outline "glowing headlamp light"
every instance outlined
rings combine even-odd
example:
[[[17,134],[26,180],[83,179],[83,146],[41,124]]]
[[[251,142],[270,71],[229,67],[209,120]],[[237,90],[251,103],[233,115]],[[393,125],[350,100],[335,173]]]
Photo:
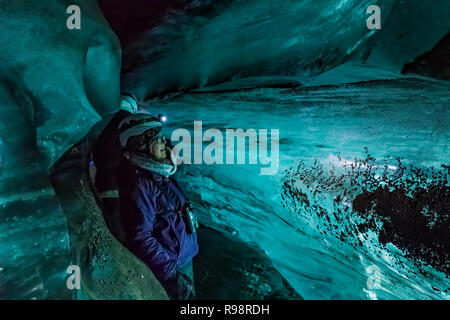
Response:
[[[164,115],[159,114],[158,116],[158,120],[161,122],[166,122],[167,121],[167,117]]]

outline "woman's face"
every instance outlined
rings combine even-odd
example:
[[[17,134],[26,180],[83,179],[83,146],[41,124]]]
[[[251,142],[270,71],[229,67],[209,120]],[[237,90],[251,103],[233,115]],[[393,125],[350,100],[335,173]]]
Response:
[[[165,160],[167,155],[166,150],[166,142],[164,138],[162,137],[157,137],[154,141],[150,146],[150,151],[153,156],[158,160]]]

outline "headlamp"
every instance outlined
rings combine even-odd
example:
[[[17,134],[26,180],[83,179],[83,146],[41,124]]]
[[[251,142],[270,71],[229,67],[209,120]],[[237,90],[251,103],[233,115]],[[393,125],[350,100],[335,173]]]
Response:
[[[165,115],[159,114],[158,116],[158,120],[161,122],[165,122],[167,121],[167,117]]]

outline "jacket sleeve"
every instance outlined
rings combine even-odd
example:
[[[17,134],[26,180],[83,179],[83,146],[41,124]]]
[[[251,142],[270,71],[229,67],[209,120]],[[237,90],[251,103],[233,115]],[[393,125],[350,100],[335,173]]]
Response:
[[[136,220],[132,227],[131,247],[137,256],[148,265],[157,278],[161,281],[165,281],[175,276],[176,265],[176,261],[172,259],[165,249],[157,240],[153,235],[153,230],[155,215],[154,197],[152,195],[152,190],[148,190],[147,183],[143,181],[138,180],[132,193],[131,196],[135,206],[133,206],[136,211]]]

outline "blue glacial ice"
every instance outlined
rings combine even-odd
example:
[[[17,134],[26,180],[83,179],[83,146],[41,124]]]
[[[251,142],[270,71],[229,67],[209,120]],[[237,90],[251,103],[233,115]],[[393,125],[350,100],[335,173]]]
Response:
[[[179,177],[189,190],[190,195],[201,210],[201,220],[213,227],[233,234],[264,249],[288,281],[307,299],[448,299],[448,275],[428,268],[428,276],[422,274],[419,267],[405,257],[401,250],[393,245],[382,246],[371,232],[358,235],[364,239],[363,245],[356,249],[344,241],[322,234],[324,227],[316,214],[300,215],[291,208],[284,208],[281,196],[284,171],[302,161],[311,166],[318,158],[326,167],[341,166],[356,159],[364,159],[365,146],[375,158],[386,160],[391,171],[395,172],[397,156],[404,162],[420,167],[438,167],[450,162],[450,139],[449,83],[405,78],[395,80],[373,81],[349,85],[308,87],[297,89],[255,89],[243,92],[195,93],[153,102],[150,111],[166,113],[170,122],[167,134],[180,127],[193,130],[193,120],[203,120],[203,130],[210,128],[255,128],[278,128],[280,132],[280,167],[276,176],[260,175],[260,165],[186,165]],[[373,268],[380,268],[380,287],[373,291],[368,281]],[[337,195],[326,191],[322,205],[332,211],[332,200]],[[357,215],[349,217],[348,223],[357,225]],[[345,231],[345,223],[340,231]]]
[[[448,82],[401,76],[402,66],[433,47],[450,29],[450,2],[439,0],[431,7],[427,1],[359,1],[188,1],[185,6],[170,9],[155,23],[122,47],[94,1],[29,1],[26,7],[16,2],[1,2],[0,23],[2,30],[11,30],[0,35],[0,96],[2,102],[0,129],[0,298],[48,299],[57,298],[166,298],[150,273],[113,238],[106,228],[90,191],[85,189],[89,182],[86,151],[97,131],[117,108],[120,86],[147,101],[149,112],[166,114],[168,118],[167,134],[178,127],[192,130],[193,120],[202,120],[204,128],[280,129],[280,166],[277,174],[270,176],[260,175],[260,165],[185,165],[177,175],[200,212],[202,223],[256,246],[265,252],[278,270],[305,299],[448,299],[450,283],[445,272],[408,256],[403,248],[390,243],[380,243],[375,228],[356,235],[362,245],[352,247],[351,239],[340,240],[332,233],[325,234],[327,224],[311,210],[300,212],[286,205],[282,197],[286,171],[302,162],[311,167],[317,159],[327,170],[365,158],[365,148],[378,160],[387,162],[393,175],[396,170],[396,158],[421,169],[436,168],[449,164],[450,86]],[[83,291],[75,294],[66,288],[66,267],[75,263],[87,268]],[[65,26],[65,8],[75,2],[86,13],[81,32],[68,32]],[[369,4],[378,4],[382,11],[382,30],[370,31],[366,28],[366,9]],[[320,205],[332,213],[335,193],[325,190]],[[56,193],[48,176],[55,163],[59,173],[53,186],[64,185],[72,187]],[[350,214],[337,232],[358,224],[358,216]],[[76,162],[64,161],[64,155],[80,156]],[[120,58],[124,63],[120,79]],[[379,276],[373,286],[374,272]]]

